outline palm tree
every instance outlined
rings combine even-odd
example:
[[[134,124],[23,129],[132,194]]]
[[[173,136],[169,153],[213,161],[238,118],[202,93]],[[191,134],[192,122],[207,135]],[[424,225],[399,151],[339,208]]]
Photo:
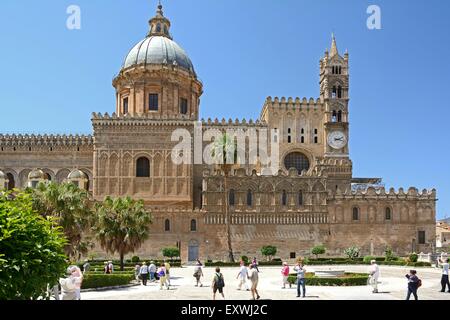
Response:
[[[96,216],[96,222],[93,229],[101,246],[106,252],[114,254],[118,252],[120,256],[120,262],[121,270],[124,271],[124,255],[130,252],[134,252],[149,237],[149,225],[151,222],[151,214],[145,209],[143,200],[138,201],[132,200],[130,197],[113,199],[107,196],[103,203],[97,203],[95,208]]]
[[[88,192],[71,183],[58,184],[51,182],[49,183],[39,183],[35,189],[28,189],[31,194],[33,201],[33,209],[40,213],[43,217],[53,217],[56,222],[63,230],[68,242],[65,248],[65,253],[71,258],[80,259],[82,254],[86,253],[92,244],[84,239],[84,233],[89,230],[92,217],[91,204]]]
[[[231,239],[231,216],[229,210],[229,206],[227,196],[228,195],[227,178],[233,166],[237,160],[237,146],[235,142],[234,137],[231,137],[225,133],[219,138],[215,140],[212,148],[211,153],[212,158],[216,160],[219,166],[224,173],[224,181],[223,185],[224,193],[224,212],[226,224],[226,229],[228,252],[228,256],[229,262],[234,262],[234,258]]]

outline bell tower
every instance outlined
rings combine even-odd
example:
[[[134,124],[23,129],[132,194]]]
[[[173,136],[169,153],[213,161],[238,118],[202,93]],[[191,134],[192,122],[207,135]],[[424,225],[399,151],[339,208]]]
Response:
[[[330,52],[327,49],[323,58],[320,62],[320,99],[325,103],[324,124],[324,151],[325,157],[341,157],[348,158],[349,154],[349,149],[348,145],[349,137],[348,106],[349,98],[349,56],[347,51],[342,58],[339,54],[335,38],[333,34]]]

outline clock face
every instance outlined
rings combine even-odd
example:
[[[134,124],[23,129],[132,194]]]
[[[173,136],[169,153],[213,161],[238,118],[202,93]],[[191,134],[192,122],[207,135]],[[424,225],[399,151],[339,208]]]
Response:
[[[331,147],[334,149],[341,149],[345,147],[347,143],[347,138],[344,132],[340,131],[332,131],[328,136],[327,141],[330,147]]]

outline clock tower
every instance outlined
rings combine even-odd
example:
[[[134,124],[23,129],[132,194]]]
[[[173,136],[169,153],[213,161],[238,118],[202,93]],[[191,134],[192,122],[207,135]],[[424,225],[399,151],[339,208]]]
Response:
[[[347,51],[342,58],[339,54],[335,38],[333,34],[330,53],[326,50],[325,55],[320,62],[320,98],[325,105],[324,122],[324,134],[323,138],[324,154],[325,157],[344,158],[349,158],[349,149],[348,145],[349,137],[348,110],[349,94],[349,76],[348,55]]]

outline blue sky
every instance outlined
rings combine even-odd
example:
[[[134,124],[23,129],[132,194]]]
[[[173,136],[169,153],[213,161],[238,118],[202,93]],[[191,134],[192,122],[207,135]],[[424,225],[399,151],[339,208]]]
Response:
[[[447,59],[450,52],[450,1],[364,0],[314,0],[309,1],[291,0],[163,0],[165,15],[171,20],[174,39],[187,51],[204,85],[201,107],[201,117],[257,118],[266,96],[318,97],[319,60],[330,43],[331,32],[335,32],[340,53],[349,50],[351,71],[350,106],[350,151],[354,166],[354,177],[383,177],[387,187],[437,188],[438,192],[438,218],[450,213],[450,135],[449,131],[450,103],[446,96],[450,82],[450,64]],[[155,14],[156,0],[78,0],[64,1],[1,0],[0,7],[1,48],[0,53],[1,122],[0,132],[59,133],[91,133],[90,112],[114,112],[115,96],[111,83],[129,49],[146,35],[148,28],[147,21]],[[382,30],[369,30],[366,26],[367,8],[371,3],[381,7]],[[81,30],[68,30],[66,9],[71,3],[81,7]]]

